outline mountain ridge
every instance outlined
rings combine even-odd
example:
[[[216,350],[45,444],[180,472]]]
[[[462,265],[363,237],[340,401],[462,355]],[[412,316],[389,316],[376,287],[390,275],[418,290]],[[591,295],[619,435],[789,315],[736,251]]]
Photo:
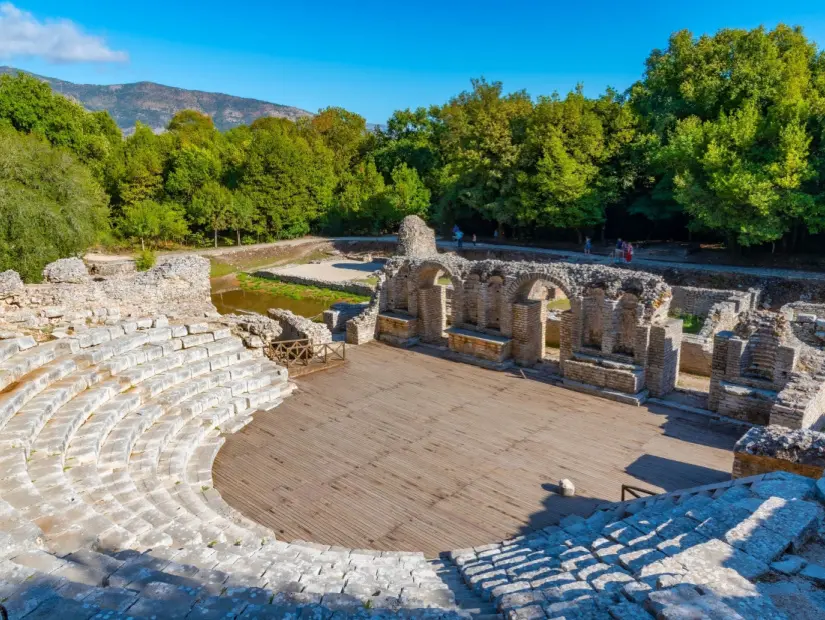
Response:
[[[24,73],[46,82],[57,92],[77,102],[90,111],[107,110],[125,135],[133,134],[136,121],[146,124],[156,132],[163,131],[175,113],[185,109],[193,109],[210,115],[217,128],[222,131],[244,124],[249,124],[258,118],[265,117],[287,118],[294,121],[300,118],[314,116],[309,112],[297,107],[221,93],[180,88],[147,81],[107,85],[80,84],[36,74],[7,66],[0,66],[0,75]]]

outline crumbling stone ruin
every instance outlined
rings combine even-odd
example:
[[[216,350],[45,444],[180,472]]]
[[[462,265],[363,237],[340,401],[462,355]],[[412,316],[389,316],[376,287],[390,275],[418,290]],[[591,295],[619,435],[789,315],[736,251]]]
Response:
[[[0,274],[0,322],[15,328],[40,328],[48,326],[59,334],[66,328],[154,314],[176,317],[216,317],[217,313],[210,299],[209,262],[201,257],[190,255],[163,257],[154,268],[144,272],[134,272],[109,276],[91,276],[80,259],[62,259],[44,267],[44,283],[24,285],[16,273],[11,270]]]
[[[311,344],[323,344],[332,342],[332,335],[329,329],[323,324],[314,322],[304,317],[297,315],[290,311],[285,309],[277,309],[273,308],[268,310],[269,318],[273,319],[280,325],[281,331],[281,335],[280,340],[295,340],[308,339]]]
[[[423,258],[394,258],[386,265],[387,282],[382,288],[376,334],[380,340],[404,347],[419,342],[445,342],[451,355],[460,360],[498,369],[542,364],[545,352],[547,315],[546,302],[548,288],[559,288],[570,299],[571,309],[563,314],[560,327],[561,372],[566,386],[639,405],[650,395],[664,395],[673,389],[678,371],[680,322],[667,316],[671,291],[660,277],[593,265],[514,263],[499,261],[468,261],[457,256],[440,255]],[[447,303],[448,286],[439,280],[450,281],[451,291],[449,310]]]
[[[760,290],[753,288],[747,291],[721,290],[682,286],[672,286],[671,314],[678,316],[684,314],[693,315],[704,319],[701,331],[696,334],[683,333],[682,340],[680,370],[697,375],[710,376],[713,353],[713,341],[716,333],[734,328],[738,321],[739,314],[745,311],[757,309],[760,295]]]
[[[765,311],[750,311],[741,314],[734,330],[718,332],[714,339],[713,360],[709,399],[709,408],[726,416],[764,425],[776,424],[790,428],[818,428],[822,425],[825,408],[825,352],[802,341],[796,334],[805,331],[792,326],[799,321],[792,311],[776,313]]]
[[[414,215],[409,215],[404,218],[400,225],[398,236],[397,254],[403,256],[414,258],[422,258],[428,256],[436,255],[437,251],[434,231],[428,227],[424,221],[419,217]]]

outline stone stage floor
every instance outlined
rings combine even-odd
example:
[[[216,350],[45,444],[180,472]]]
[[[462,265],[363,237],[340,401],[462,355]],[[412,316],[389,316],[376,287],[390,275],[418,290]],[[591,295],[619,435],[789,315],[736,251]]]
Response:
[[[399,350],[377,342],[348,349],[346,365],[297,379],[299,389],[273,412],[257,412],[252,423],[228,439],[215,461],[214,483],[228,504],[270,528],[284,540],[300,539],[324,544],[390,550],[419,550],[434,558],[441,551],[484,544],[553,524],[569,513],[588,515],[599,502],[619,500],[623,482],[660,492],[729,480],[733,445],[739,436],[709,425],[702,417],[653,406],[633,407],[560,388],[514,374],[495,372],[442,359],[425,348]],[[559,479],[569,478],[576,484],[577,498],[564,498],[556,494]]]

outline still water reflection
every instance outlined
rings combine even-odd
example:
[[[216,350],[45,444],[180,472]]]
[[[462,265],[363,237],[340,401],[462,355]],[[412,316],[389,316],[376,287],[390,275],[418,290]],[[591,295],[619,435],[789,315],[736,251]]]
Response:
[[[266,315],[269,308],[278,308],[290,310],[296,314],[309,318],[313,317],[330,307],[331,303],[312,299],[294,299],[289,297],[263,292],[236,289],[228,291],[213,293],[212,298],[213,303],[221,314],[233,313],[242,310],[254,312],[259,314]]]

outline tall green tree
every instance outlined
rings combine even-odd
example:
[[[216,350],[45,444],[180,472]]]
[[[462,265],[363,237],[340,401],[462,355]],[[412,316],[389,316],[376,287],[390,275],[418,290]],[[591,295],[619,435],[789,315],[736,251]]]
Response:
[[[476,212],[498,223],[500,229],[504,223],[513,223],[516,219],[519,207],[516,184],[521,149],[533,106],[530,97],[523,91],[504,95],[502,83],[498,82],[489,83],[483,79],[472,80],[472,90],[461,93],[436,113],[442,126],[438,134],[439,147],[443,154],[445,163],[440,175],[441,192],[440,219],[446,221],[463,212]]]
[[[190,215],[194,221],[212,231],[214,236],[214,247],[218,247],[218,233],[229,226],[232,209],[232,193],[216,181],[210,180],[203,184],[196,192],[191,200]]]
[[[50,146],[46,141],[35,136],[25,136],[9,128],[0,128],[0,270],[15,269],[26,281],[39,281],[43,267],[56,259],[79,254],[106,234],[109,226],[107,196],[91,171],[68,151]]]
[[[661,145],[653,160],[661,171],[656,188],[672,188],[672,196],[698,225],[725,235],[732,247],[774,241],[804,225],[810,231],[818,230],[822,222],[821,208],[808,189],[819,174],[811,160],[814,137],[811,132],[814,111],[820,109],[823,90],[818,76],[822,62],[821,54],[800,30],[781,25],[770,32],[761,27],[749,31],[728,29],[696,38],[686,31],[674,33],[666,50],[655,50],[648,59],[645,77],[632,88],[632,101],[646,130],[656,136]]]

